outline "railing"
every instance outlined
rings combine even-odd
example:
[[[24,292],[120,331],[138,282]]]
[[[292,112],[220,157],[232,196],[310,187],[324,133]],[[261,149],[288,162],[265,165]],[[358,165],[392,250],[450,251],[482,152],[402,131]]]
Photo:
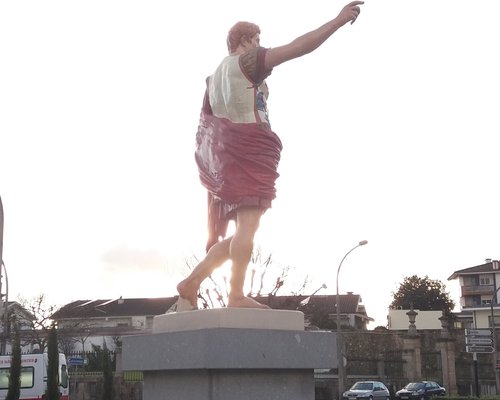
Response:
[[[77,377],[75,376],[82,377],[101,377],[103,376],[103,372],[101,371],[88,371],[74,370],[69,373],[70,377]]]
[[[119,374],[114,371],[114,375],[117,376],[121,375],[124,381],[129,382],[139,382],[143,381],[144,377],[142,371],[123,371]],[[103,377],[103,372],[99,371],[89,371],[91,372],[75,370],[70,373],[70,377],[74,380],[80,378]]]
[[[489,294],[493,293],[495,289],[493,285],[469,285],[465,286],[461,287],[462,292],[462,296],[472,295]]]
[[[486,304],[470,302],[466,302],[463,304],[463,308],[480,308],[489,309],[491,308],[491,304]],[[499,306],[500,305],[494,304],[494,307],[496,310]]]

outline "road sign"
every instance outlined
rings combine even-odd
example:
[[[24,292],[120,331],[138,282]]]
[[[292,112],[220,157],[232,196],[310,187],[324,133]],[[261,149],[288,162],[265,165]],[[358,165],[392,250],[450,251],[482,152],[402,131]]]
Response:
[[[82,366],[87,364],[87,360],[81,357],[73,357],[68,359],[67,361],[68,365],[77,366]]]
[[[489,346],[493,344],[493,340],[492,337],[482,336],[475,336],[471,337],[467,336],[465,338],[466,344],[471,345],[484,345]]]
[[[470,345],[469,345],[466,346],[466,351],[469,353],[492,353],[494,352],[494,348],[491,346]]]
[[[465,335],[468,336],[491,336],[492,334],[492,329],[488,328],[483,328],[485,329],[466,329],[465,331]]]

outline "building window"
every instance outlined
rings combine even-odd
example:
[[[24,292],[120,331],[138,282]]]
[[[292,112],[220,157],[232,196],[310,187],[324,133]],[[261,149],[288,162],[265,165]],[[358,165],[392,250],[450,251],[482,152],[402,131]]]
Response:
[[[489,300],[481,300],[481,304],[484,305],[490,305],[491,303],[491,299],[487,299]]]
[[[481,297],[479,296],[471,296],[470,303],[471,301],[471,306],[479,306],[481,303]]]
[[[493,284],[491,282],[491,278],[489,277],[480,277],[479,282],[480,285],[489,285]]]

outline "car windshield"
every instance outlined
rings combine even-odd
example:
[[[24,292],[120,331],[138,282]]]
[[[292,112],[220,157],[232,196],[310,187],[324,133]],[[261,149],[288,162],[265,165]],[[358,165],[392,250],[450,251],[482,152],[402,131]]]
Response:
[[[351,388],[351,390],[372,390],[373,388],[373,384],[368,382],[356,382]]]
[[[409,390],[418,390],[423,388],[424,386],[424,384],[422,383],[409,383],[405,388]]]

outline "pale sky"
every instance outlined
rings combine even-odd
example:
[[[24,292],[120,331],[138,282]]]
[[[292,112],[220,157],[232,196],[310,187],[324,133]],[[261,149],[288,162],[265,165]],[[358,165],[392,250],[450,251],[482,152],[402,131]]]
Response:
[[[281,45],[335,17],[346,1],[158,1],[55,1],[0,1],[0,193],[5,211],[4,260],[8,271],[10,300],[46,293],[51,304],[63,305],[73,300],[124,297],[159,297],[176,295],[175,284],[186,274],[185,259],[203,255],[206,237],[206,192],[199,182],[194,157],[194,139],[206,78],[226,54],[225,33],[239,19],[257,23],[261,29],[261,44],[267,48]],[[386,324],[387,307],[404,276],[415,275],[440,280],[458,303],[459,283],[446,281],[453,271],[481,264],[485,258],[500,259],[498,160],[500,65],[498,54],[500,2],[468,0],[367,0],[356,23],[342,28],[315,52],[277,67],[267,81],[270,89],[269,106],[272,127],[284,143],[277,184],[277,200],[265,215],[255,244],[274,257],[271,281],[286,265],[292,269],[285,289],[296,290],[307,275],[310,281],[308,293],[326,284],[319,294],[334,294],[337,267],[345,253],[363,239],[370,242],[347,256],[340,274],[340,293],[352,291],[361,295],[369,316],[376,320],[368,328]]]

